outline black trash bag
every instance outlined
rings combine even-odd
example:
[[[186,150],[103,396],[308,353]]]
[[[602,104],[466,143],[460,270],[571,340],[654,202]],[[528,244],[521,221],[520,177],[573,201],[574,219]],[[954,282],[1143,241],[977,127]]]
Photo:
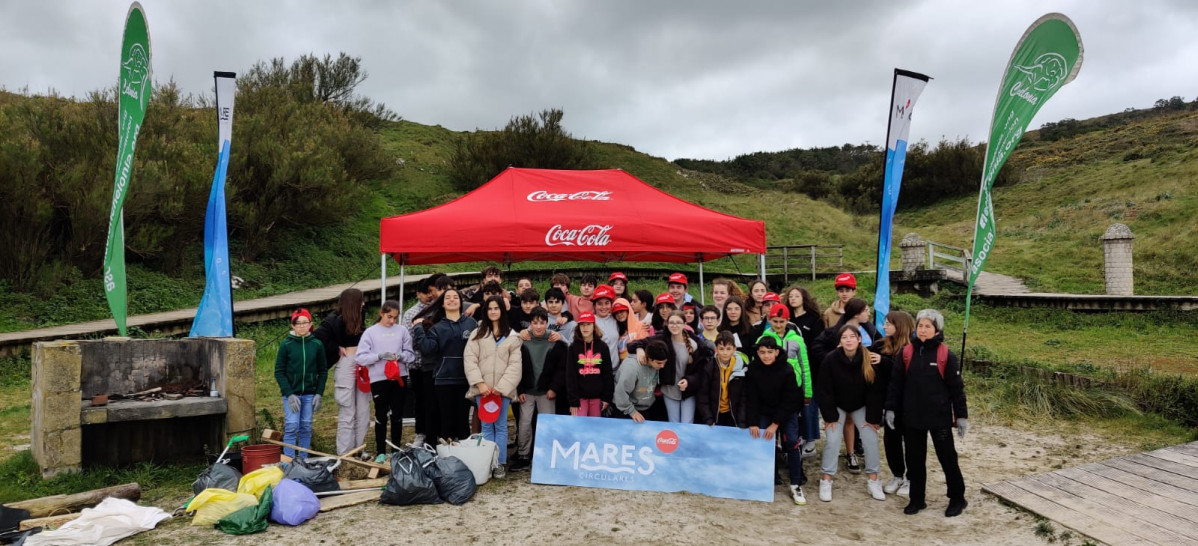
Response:
[[[306,486],[315,493],[341,490],[339,485],[331,470],[337,463],[337,461],[311,461],[296,458],[287,466],[283,476]]]
[[[239,483],[242,477],[242,473],[226,464],[216,463],[205,470],[199,475],[193,484],[193,493],[197,495],[205,489],[212,488],[224,489],[235,492],[237,491]]]
[[[448,503],[455,505],[461,505],[469,500],[478,488],[473,473],[465,463],[456,457],[449,456],[447,457],[438,457],[434,466],[437,470],[438,476],[434,478],[434,483],[441,498]]]
[[[430,454],[427,450],[408,448],[392,454],[391,463],[391,474],[381,495],[380,502],[384,504],[399,505],[438,504],[442,502],[438,494],[432,477],[426,472],[426,468],[435,466],[435,454]]]

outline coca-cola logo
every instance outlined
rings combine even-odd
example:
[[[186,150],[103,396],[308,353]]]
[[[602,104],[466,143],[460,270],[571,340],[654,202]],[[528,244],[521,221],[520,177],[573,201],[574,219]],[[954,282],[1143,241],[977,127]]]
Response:
[[[676,450],[679,444],[679,440],[677,434],[670,430],[663,430],[657,435],[655,443],[657,448],[664,453],[669,454]]]
[[[571,193],[550,193],[543,190],[538,190],[527,195],[526,199],[531,202],[553,202],[582,200],[601,201],[607,201],[611,199],[611,192],[590,190]]]
[[[593,224],[578,228],[568,229],[559,224],[548,229],[545,238],[545,246],[556,246],[563,245],[567,246],[594,247],[606,246],[611,241],[608,233],[614,226]]]

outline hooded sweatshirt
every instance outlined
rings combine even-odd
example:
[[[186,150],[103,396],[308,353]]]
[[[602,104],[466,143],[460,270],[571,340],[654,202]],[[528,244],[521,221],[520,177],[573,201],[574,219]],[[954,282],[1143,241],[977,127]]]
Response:
[[[613,403],[620,412],[630,416],[635,412],[648,410],[655,401],[654,391],[659,382],[659,371],[648,364],[643,365],[639,364],[634,356],[630,356],[621,364],[613,396]]]
[[[361,336],[354,359],[357,364],[368,367],[371,383],[386,380],[385,369],[386,361],[379,358],[380,353],[396,353],[401,376],[409,376],[408,365],[419,358],[412,346],[409,330],[398,323],[386,328],[379,322],[365,330]]]
[[[820,369],[821,376],[818,386],[816,400],[826,423],[839,420],[838,408],[850,412],[862,407],[866,407],[866,423],[878,425],[882,423],[882,410],[886,394],[881,383],[876,376],[872,383],[867,382],[864,376],[862,366],[867,352],[862,345],[852,358],[847,357],[842,348],[838,348],[827,355]]]
[[[477,328],[477,323],[473,318],[463,314],[456,320],[444,317],[426,332],[422,326],[414,329],[415,346],[426,356],[432,356],[436,362],[434,369],[434,386],[467,385],[464,367],[464,352],[468,336]]]
[[[781,425],[797,412],[802,402],[803,394],[795,380],[793,368],[779,357],[772,365],[766,365],[755,357],[750,364],[745,380],[745,398],[746,418],[750,426],[758,426],[762,418],[769,419],[770,423]]]

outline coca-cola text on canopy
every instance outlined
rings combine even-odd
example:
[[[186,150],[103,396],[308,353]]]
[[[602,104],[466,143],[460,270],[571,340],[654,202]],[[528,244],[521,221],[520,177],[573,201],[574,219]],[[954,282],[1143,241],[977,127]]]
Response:
[[[596,247],[607,246],[610,241],[608,232],[612,229],[613,225],[605,225],[591,224],[583,227],[570,229],[558,224],[548,230],[545,237],[545,246],[556,246],[563,245],[567,246]]]
[[[611,199],[611,192],[607,191],[586,190],[568,194],[564,193],[550,193],[544,190],[538,190],[527,195],[526,200],[533,202],[553,202],[582,200],[601,201],[607,201]]]

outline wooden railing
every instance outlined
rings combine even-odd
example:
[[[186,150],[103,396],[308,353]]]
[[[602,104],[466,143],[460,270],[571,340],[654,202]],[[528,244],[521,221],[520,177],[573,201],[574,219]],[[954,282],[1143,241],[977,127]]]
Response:
[[[843,245],[789,245],[787,246],[768,246],[765,261],[765,269],[767,274],[782,274],[785,284],[789,284],[789,277],[792,273],[797,277],[801,274],[810,276],[813,281],[818,273],[829,273],[834,274],[843,270]]]
[[[926,241],[927,251],[927,256],[926,269],[934,270],[937,269],[957,269],[963,272],[967,272],[970,268],[972,259],[969,251],[962,248],[952,246],[931,241]]]

